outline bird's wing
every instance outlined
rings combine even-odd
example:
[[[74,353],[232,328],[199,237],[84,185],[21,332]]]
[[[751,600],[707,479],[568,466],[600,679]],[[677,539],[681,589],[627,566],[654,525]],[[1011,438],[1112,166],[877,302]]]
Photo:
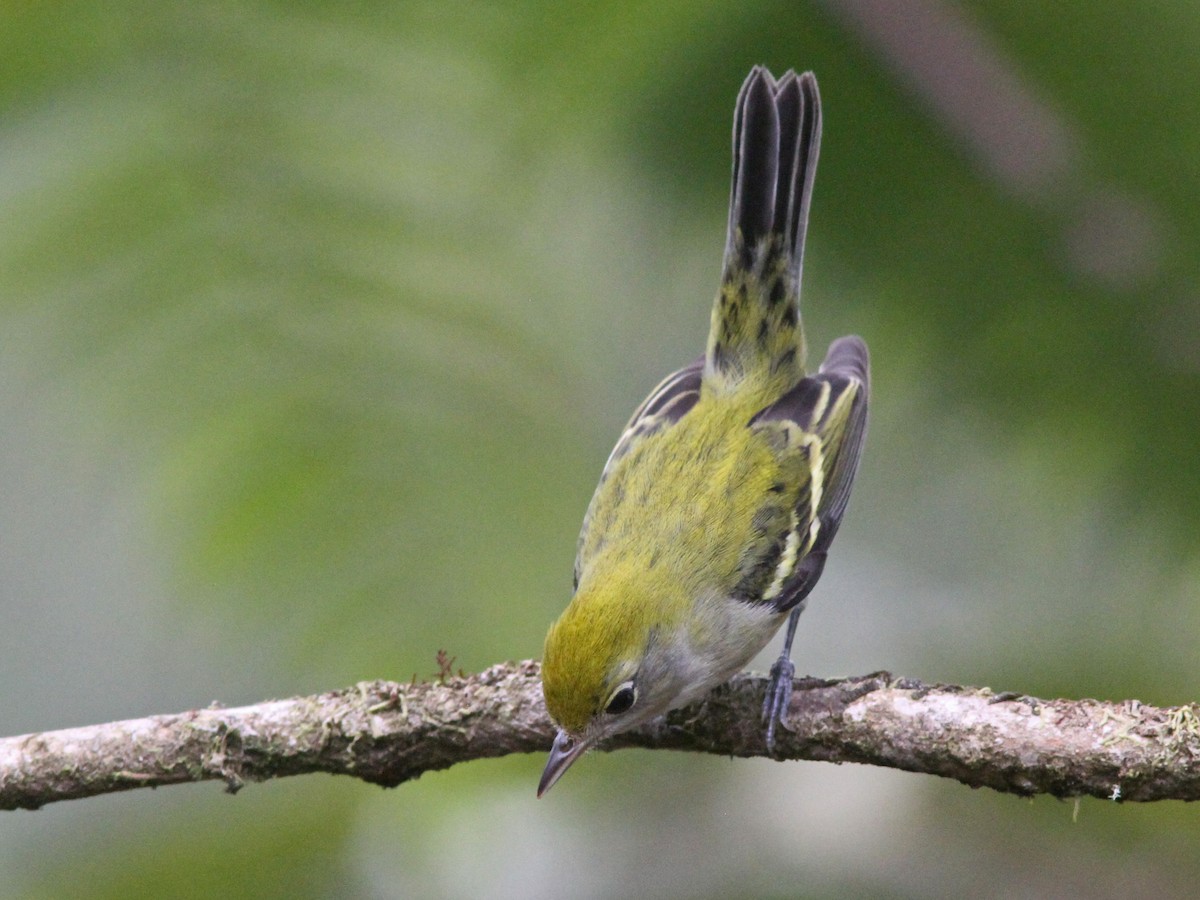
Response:
[[[756,568],[759,576],[757,601],[770,602],[782,613],[803,602],[820,577],[828,549],[840,525],[861,454],[866,431],[869,384],[869,359],[866,345],[859,337],[838,338],[831,346],[818,373],[805,378],[779,400],[755,416],[750,426],[767,434],[783,453],[796,455],[807,467],[789,523],[779,529],[777,542]],[[770,560],[770,582],[763,564]]]
[[[693,407],[700,397],[701,381],[705,360],[702,356],[690,364],[669,375],[654,389],[633,414],[605,464],[596,489],[597,495],[618,462],[643,440],[665,427],[678,421]],[[580,576],[582,557],[591,521],[590,506],[579,536],[574,572],[576,587]]]

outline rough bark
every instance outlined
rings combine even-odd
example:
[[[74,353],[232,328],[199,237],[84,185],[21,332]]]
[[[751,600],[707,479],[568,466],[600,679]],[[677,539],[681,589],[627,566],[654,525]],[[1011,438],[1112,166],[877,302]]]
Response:
[[[541,697],[537,662],[496,665],[480,674],[430,683],[365,682],[344,690],[229,709],[211,707],[187,712],[0,739],[0,809],[35,809],[52,802],[138,788],[221,779],[231,793],[250,781],[314,772],[349,775],[393,787],[427,772],[474,759],[548,750],[553,734]],[[956,779],[964,784],[1024,795],[1091,796],[1123,801],[1200,800],[1200,706],[1154,708],[1135,701],[1044,700],[974,688],[928,684],[878,673],[840,680],[798,679],[774,757],[872,764]],[[746,674],[717,689],[705,700],[610,742],[604,749],[634,747],[698,751],[738,757],[767,756],[760,713],[766,680]]]

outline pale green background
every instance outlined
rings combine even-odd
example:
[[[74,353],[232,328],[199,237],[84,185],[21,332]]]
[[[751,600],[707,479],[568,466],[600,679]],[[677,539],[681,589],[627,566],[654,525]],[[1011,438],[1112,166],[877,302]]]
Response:
[[[1200,699],[1200,481],[1194,470],[1200,435],[1200,7],[1192,3],[847,4],[753,3],[523,3],[9,2],[0,7],[0,731],[2,735],[337,688],[364,678],[430,676],[442,647],[466,670],[539,654],[545,627],[567,601],[576,531],[599,470],[625,418],[651,385],[701,350],[723,242],[732,102],[750,64],[816,69],[825,101],[825,135],[806,265],[805,315],[815,352],[840,333],[859,331],[873,348],[872,428],[850,511],[796,642],[799,671],[827,675],[876,671],[1039,694],[1176,703]],[[212,784],[127,794],[0,816],[0,897],[543,897],[1191,897],[1200,878],[1200,809],[1026,800],[889,770],[628,752],[588,757],[543,801],[533,799],[541,756],[474,763],[389,791],[320,776],[250,786],[234,799]],[[945,15],[998,91],[967,91],[964,121],[929,98],[966,82],[927,27]],[[1030,151],[1025,119],[1007,120],[999,95],[1018,90],[1061,143]],[[917,54],[926,80],[885,52],[879,34]],[[1015,178],[992,165],[1009,134],[1017,143]]]

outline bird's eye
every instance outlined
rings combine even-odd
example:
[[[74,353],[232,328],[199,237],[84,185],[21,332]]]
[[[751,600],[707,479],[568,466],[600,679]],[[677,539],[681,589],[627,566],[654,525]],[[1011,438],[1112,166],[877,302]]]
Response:
[[[623,713],[630,709],[636,701],[637,697],[636,689],[632,683],[627,682],[611,695],[605,709],[606,714],[615,715]]]

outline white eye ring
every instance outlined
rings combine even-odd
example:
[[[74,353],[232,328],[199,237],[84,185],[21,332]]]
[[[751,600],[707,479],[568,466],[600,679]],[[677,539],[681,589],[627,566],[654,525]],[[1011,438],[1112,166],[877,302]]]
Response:
[[[605,707],[605,713],[612,715],[618,715],[627,711],[634,706],[637,700],[637,689],[632,681],[627,681],[620,686],[609,698]]]

